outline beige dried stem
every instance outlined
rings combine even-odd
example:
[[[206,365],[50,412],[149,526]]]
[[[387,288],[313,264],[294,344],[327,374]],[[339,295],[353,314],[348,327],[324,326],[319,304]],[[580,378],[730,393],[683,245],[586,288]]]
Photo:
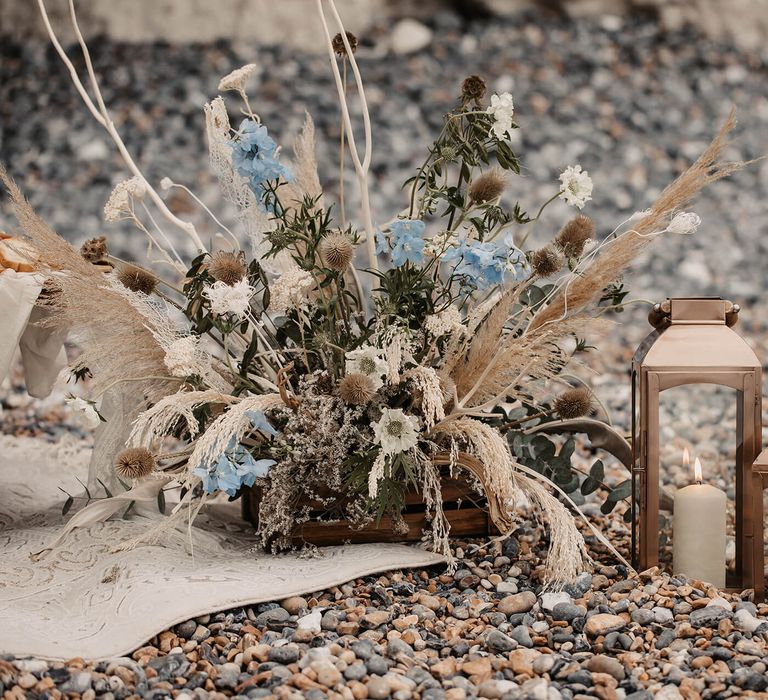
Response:
[[[549,304],[537,313],[530,322],[529,330],[537,329],[545,324],[554,322],[582,309],[599,298],[606,286],[614,282],[637,256],[648,247],[655,237],[654,233],[665,230],[672,215],[689,204],[692,198],[706,186],[733,173],[748,163],[741,162],[721,162],[720,158],[725,148],[729,144],[728,135],[736,125],[735,111],[731,110],[730,114],[714,139],[696,161],[660,194],[651,207],[648,214],[636,223],[633,230],[624,233],[603,247],[600,253],[580,274],[571,276],[552,298]]]

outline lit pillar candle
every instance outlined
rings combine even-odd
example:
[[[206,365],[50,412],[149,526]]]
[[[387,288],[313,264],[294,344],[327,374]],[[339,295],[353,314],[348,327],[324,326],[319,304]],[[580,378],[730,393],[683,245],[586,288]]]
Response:
[[[673,536],[673,569],[675,574],[683,574],[691,578],[708,582],[720,588],[725,588],[726,559],[726,494],[712,485],[702,484],[702,472],[700,460],[695,458],[695,483],[676,491],[674,501]],[[688,467],[689,459],[687,449],[684,458],[684,465]]]

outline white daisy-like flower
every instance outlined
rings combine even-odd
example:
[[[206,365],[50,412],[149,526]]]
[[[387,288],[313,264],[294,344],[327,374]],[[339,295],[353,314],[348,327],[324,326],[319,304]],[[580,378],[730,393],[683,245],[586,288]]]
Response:
[[[687,235],[693,234],[698,228],[701,223],[701,218],[696,214],[692,212],[683,212],[675,215],[667,228],[667,231],[674,234]]]
[[[315,281],[310,273],[297,267],[284,272],[270,287],[270,296],[269,311],[279,314],[284,314],[294,308],[300,308],[308,304],[308,294],[315,288]]]
[[[459,309],[456,306],[452,305],[438,313],[427,316],[425,320],[425,328],[433,337],[438,338],[452,332],[460,332],[467,329],[463,324]]]
[[[562,184],[562,188],[559,197],[564,200],[567,204],[574,206],[579,209],[582,209],[586,202],[592,199],[593,183],[586,170],[584,172],[579,164],[574,166],[570,166],[563,171],[559,177]]]
[[[372,346],[365,346],[354,350],[348,351],[345,356],[346,357],[345,370],[346,374],[359,373],[368,376],[373,382],[373,388],[377,390],[383,385],[383,379],[387,376],[389,367],[383,356],[382,350]]]
[[[173,341],[166,351],[164,359],[164,363],[172,376],[181,378],[203,373],[203,357],[199,347],[199,336],[188,335],[180,337]]]
[[[243,91],[246,80],[257,70],[256,64],[247,64],[234,70],[220,80],[218,87],[218,91]]]
[[[392,455],[401,453],[416,447],[418,440],[418,433],[419,427],[416,417],[407,415],[402,409],[393,409],[385,408],[380,421],[371,424],[377,441],[381,446],[383,454]]]
[[[206,286],[203,290],[203,295],[210,301],[211,311],[214,315],[221,316],[229,315],[242,319],[249,308],[250,300],[256,290],[248,283],[247,279],[243,279],[231,286],[221,281],[217,281],[212,285]]]
[[[508,92],[492,95],[490,105],[487,109],[487,113],[491,115],[494,119],[494,123],[491,128],[491,132],[499,139],[510,138],[513,126],[512,122],[514,113],[514,107],[512,94]]]
[[[132,213],[131,203],[131,199],[142,200],[146,194],[147,188],[143,180],[136,176],[126,180],[122,181],[117,184],[112,191],[104,207],[104,212],[105,222],[112,223],[119,221]]]
[[[95,407],[95,404],[80,397],[70,396],[65,399],[66,404],[73,410],[79,422],[83,428],[90,430],[94,429],[99,426],[102,421]]]

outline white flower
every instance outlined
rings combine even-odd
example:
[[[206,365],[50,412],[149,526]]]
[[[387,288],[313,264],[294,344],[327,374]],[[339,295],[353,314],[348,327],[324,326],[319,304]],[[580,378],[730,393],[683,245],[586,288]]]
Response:
[[[218,86],[218,90],[223,91],[231,90],[236,91],[242,91],[246,81],[257,69],[256,64],[248,64],[236,69],[221,79]]]
[[[512,93],[505,92],[500,95],[496,94],[492,95],[490,105],[487,109],[487,113],[491,115],[494,119],[494,123],[491,128],[491,132],[499,139],[510,138],[513,125],[512,121],[514,113],[514,107]]]
[[[255,291],[253,287],[249,285],[246,278],[231,286],[219,281],[204,288],[203,295],[210,301],[212,314],[219,316],[231,315],[241,319],[245,316],[250,304],[250,300]]]
[[[580,164],[566,168],[559,177],[562,184],[562,189],[559,196],[568,204],[576,207],[581,210],[586,202],[592,199],[593,183],[587,171],[582,171]]]
[[[375,434],[376,440],[381,446],[384,454],[392,455],[404,452],[416,447],[418,440],[418,425],[416,417],[405,414],[402,409],[393,409],[385,408],[380,420],[372,425]]]
[[[315,285],[312,274],[297,267],[284,272],[270,287],[270,299],[269,310],[278,314],[284,314],[293,308],[300,308],[308,302],[308,295]]]
[[[101,419],[95,407],[95,403],[86,400],[80,397],[69,396],[64,400],[74,412],[80,424],[85,428],[91,430],[99,426]]]
[[[164,363],[173,377],[186,377],[197,374],[201,374],[205,372],[203,355],[199,347],[199,337],[191,335],[180,337],[173,341],[166,351]]]
[[[359,373],[363,374],[371,378],[375,389],[379,389],[383,384],[383,378],[387,376],[388,372],[388,363],[383,359],[381,350],[372,346],[365,346],[355,350],[349,351],[345,354],[346,359],[345,370],[346,374]]]
[[[455,331],[463,332],[466,328],[463,324],[459,309],[456,306],[452,305],[438,313],[427,316],[425,320],[425,329],[433,336],[437,338]]]
[[[687,235],[693,234],[698,228],[701,223],[701,218],[696,214],[692,212],[684,212],[675,215],[667,228],[667,231],[674,234]]]
[[[113,223],[121,220],[126,215],[132,215],[131,199],[142,200],[146,194],[147,190],[145,182],[140,178],[135,176],[127,180],[119,182],[112,191],[104,207],[104,213],[105,221],[109,223]]]

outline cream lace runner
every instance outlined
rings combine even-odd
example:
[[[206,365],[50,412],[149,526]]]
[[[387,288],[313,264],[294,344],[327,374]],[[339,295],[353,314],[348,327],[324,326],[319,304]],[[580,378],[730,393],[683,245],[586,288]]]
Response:
[[[147,530],[147,518],[112,521],[73,531],[63,544],[35,562],[29,554],[44,549],[67,519],[60,514],[65,497],[59,486],[74,494],[79,492],[75,475],[86,481],[91,450],[70,439],[55,445],[36,439],[2,436],[0,444],[0,653],[61,659],[78,657],[98,659],[129,654],[157,633],[188,618],[223,609],[317,591],[366,574],[401,568],[418,568],[443,562],[441,557],[410,546],[374,544],[323,548],[321,557],[303,558],[295,554],[273,556],[253,551],[253,537],[230,511],[203,518],[193,530],[193,552],[189,553],[187,532],[172,533],[161,546],[142,546],[130,551],[112,552],[115,545]]]

